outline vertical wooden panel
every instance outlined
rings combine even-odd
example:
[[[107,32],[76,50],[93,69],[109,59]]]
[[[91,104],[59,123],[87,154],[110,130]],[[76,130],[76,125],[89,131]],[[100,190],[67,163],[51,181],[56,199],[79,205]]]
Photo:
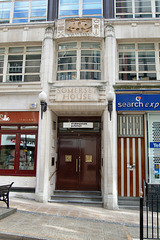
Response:
[[[121,196],[121,176],[122,178],[121,173],[121,164],[122,166],[121,161],[121,138],[118,138],[118,151],[119,155],[118,160],[118,195]]]
[[[127,138],[124,138],[124,176],[122,176],[124,179],[124,196],[127,196]]]
[[[135,150],[136,148],[135,154],[136,164],[135,162],[136,167],[136,171],[135,169],[136,173],[136,196],[139,196],[139,169],[138,154],[138,138],[136,138],[135,141]]]

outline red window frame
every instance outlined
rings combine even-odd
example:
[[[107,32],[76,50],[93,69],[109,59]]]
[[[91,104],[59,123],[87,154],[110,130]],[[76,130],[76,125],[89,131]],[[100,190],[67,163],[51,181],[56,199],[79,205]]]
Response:
[[[5,134],[12,134],[16,135],[15,146],[15,154],[14,169],[0,169],[0,175],[8,175],[25,176],[34,176],[36,175],[37,149],[38,131],[38,125],[33,124],[29,125],[25,125],[25,124],[19,125],[15,124],[9,126],[15,126],[18,128],[9,130],[5,129],[1,129],[1,126],[8,126],[6,125],[0,125],[0,150],[1,148],[1,136]],[[35,143],[34,160],[34,169],[32,170],[25,170],[19,169],[20,148],[21,135],[26,135],[24,134],[35,135]],[[37,126],[37,129],[33,130],[27,129],[21,129],[21,126]]]

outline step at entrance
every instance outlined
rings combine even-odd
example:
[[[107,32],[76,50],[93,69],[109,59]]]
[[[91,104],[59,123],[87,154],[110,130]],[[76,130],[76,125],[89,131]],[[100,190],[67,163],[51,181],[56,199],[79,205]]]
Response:
[[[118,197],[118,204],[119,208],[124,209],[138,210],[139,208],[139,197]]]
[[[77,204],[82,205],[88,205],[92,206],[103,207],[103,203],[101,193],[100,191],[74,191],[60,190],[56,190],[55,192],[54,190],[54,195],[51,196],[51,200],[48,202],[63,203]]]

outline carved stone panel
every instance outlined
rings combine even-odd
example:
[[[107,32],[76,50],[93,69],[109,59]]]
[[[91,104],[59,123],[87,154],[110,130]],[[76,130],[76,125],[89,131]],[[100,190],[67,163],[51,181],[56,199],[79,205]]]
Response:
[[[65,25],[65,32],[66,34],[77,33],[91,33],[92,31],[92,20],[90,19],[81,19],[75,20],[76,19],[72,20],[66,20]]]
[[[103,19],[92,18],[85,19],[81,19],[78,18],[74,19],[65,19],[57,20],[56,25],[55,39],[56,38],[71,37],[84,36],[103,37],[104,35]]]
[[[90,87],[61,87],[57,88],[52,88],[50,92],[50,103],[59,102],[104,102],[106,98],[106,93],[104,88]]]
[[[65,21],[63,18],[62,20],[58,20],[57,25],[57,38],[60,38],[65,36]]]

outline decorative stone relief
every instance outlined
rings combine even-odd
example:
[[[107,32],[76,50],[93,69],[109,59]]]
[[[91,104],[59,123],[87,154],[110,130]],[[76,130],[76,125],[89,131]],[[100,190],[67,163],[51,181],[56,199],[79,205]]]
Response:
[[[89,19],[81,19],[78,18],[74,19],[67,19],[57,20],[56,25],[56,30],[55,37],[57,38],[83,36],[84,36],[103,37],[104,35],[103,19],[95,19],[97,18]]]
[[[114,37],[114,27],[110,24],[106,26],[105,31],[105,37]]]
[[[65,30],[66,34],[75,33],[91,33],[92,31],[92,20],[90,19],[80,19],[76,20],[66,20],[65,25]]]
[[[45,39],[48,39],[46,38],[51,39],[53,38],[53,31],[52,27],[48,27],[47,29],[46,27],[45,34]]]
[[[102,35],[101,30],[101,22],[100,21],[102,20],[98,19],[92,19],[93,31],[93,35],[98,36],[96,37],[100,37],[101,33]]]
[[[65,36],[65,21],[63,18],[62,20],[58,20],[57,23],[57,38],[60,38]]]

